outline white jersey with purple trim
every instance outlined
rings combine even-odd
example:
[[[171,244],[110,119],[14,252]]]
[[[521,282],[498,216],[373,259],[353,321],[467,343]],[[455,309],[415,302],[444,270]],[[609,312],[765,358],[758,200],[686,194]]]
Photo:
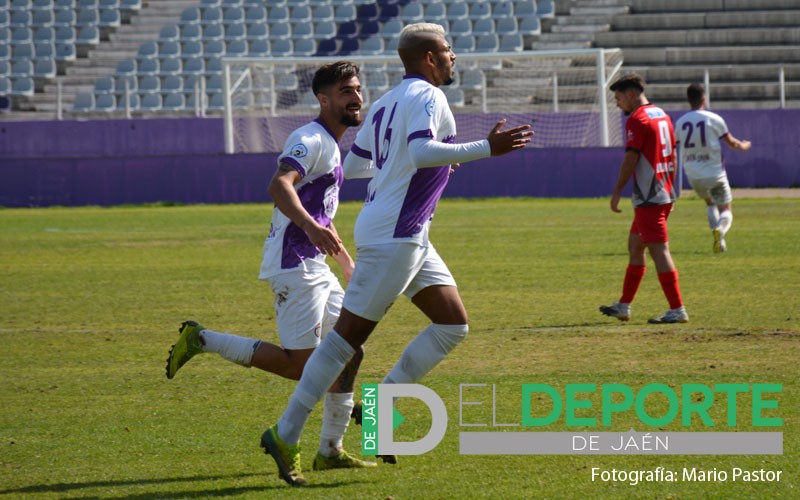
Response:
[[[295,168],[303,178],[294,187],[304,208],[320,225],[328,227],[333,219],[337,210],[339,201],[339,191],[343,181],[340,152],[336,138],[321,122],[315,120],[295,130],[288,138],[283,151],[278,158],[278,164],[285,163]],[[329,270],[324,254],[311,243],[303,230],[295,224],[276,206],[273,210],[270,230],[263,247],[263,257],[259,279],[267,279],[272,276],[297,269],[301,269],[308,272]]]
[[[402,83],[388,92],[373,104],[355,139],[350,153],[372,161],[376,172],[369,185],[366,202],[357,219],[354,230],[354,236],[356,247],[404,241],[427,245],[429,227],[438,201],[448,181],[450,169],[449,165],[416,169],[407,146],[415,139],[427,138],[446,143],[455,143],[456,125],[444,93],[420,76],[407,75]]]
[[[700,179],[719,178],[725,174],[720,139],[729,133],[726,123],[722,117],[712,112],[704,110],[693,110],[680,117],[674,126],[679,146],[679,152],[684,171],[689,179]]]

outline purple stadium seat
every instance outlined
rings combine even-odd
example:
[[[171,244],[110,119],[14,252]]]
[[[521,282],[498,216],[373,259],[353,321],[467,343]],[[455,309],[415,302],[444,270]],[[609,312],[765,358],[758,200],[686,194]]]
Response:
[[[337,53],[338,47],[337,40],[333,39],[328,39],[320,41],[317,47],[317,56],[331,56]]]
[[[366,21],[377,21],[379,18],[379,9],[376,3],[366,4],[358,6],[357,13],[357,19],[363,22]]]
[[[387,21],[387,20],[399,17],[401,13],[401,7],[397,4],[383,4],[380,9],[379,20],[382,21]]]
[[[351,38],[349,39],[344,39],[338,53],[341,55],[349,55],[357,53],[359,51],[360,45],[358,38]]]
[[[357,38],[359,35],[359,24],[355,21],[351,21],[343,23],[339,26],[338,37],[344,39]]]

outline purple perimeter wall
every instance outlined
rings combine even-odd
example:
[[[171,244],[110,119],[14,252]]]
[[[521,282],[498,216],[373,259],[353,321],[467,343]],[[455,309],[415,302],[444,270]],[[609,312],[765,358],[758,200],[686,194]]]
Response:
[[[115,120],[43,122],[0,122],[0,205],[9,207],[63,205],[69,206],[134,204],[163,201],[185,203],[239,203],[268,201],[266,185],[275,167],[276,154],[224,155],[221,119],[181,119]],[[596,197],[609,195],[623,155],[622,147],[606,148],[544,149],[531,148],[504,157],[480,160],[460,169],[452,177],[444,196],[452,197],[526,196],[557,197]],[[731,182],[735,187],[787,187],[800,185],[800,110],[720,111],[735,137],[752,140],[754,147],[749,153],[725,151],[725,160]],[[366,181],[347,181],[341,195],[344,200],[363,199]],[[669,113],[676,119],[682,112]]]

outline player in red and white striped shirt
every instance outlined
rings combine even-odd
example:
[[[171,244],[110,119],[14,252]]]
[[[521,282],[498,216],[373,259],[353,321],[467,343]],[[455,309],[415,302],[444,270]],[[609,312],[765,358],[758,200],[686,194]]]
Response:
[[[645,251],[649,250],[654,262],[662,289],[669,303],[670,309],[663,315],[649,320],[650,323],[684,323],[689,319],[683,304],[678,281],[678,272],[670,255],[667,228],[667,222],[675,197],[673,182],[676,170],[675,137],[672,121],[663,110],[649,103],[644,92],[645,82],[639,74],[629,74],[621,77],[609,88],[614,92],[617,105],[628,117],[625,127],[626,137],[626,151],[610,204],[612,211],[620,213],[619,204],[622,190],[632,177],[634,217],[628,240],[629,261],[625,276],[621,298],[610,306],[600,306],[600,312],[624,321],[630,320],[630,306],[645,274],[646,264]]]

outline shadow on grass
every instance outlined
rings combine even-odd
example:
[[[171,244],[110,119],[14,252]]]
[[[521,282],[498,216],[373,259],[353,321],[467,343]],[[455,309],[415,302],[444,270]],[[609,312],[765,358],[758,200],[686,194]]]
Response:
[[[267,477],[262,472],[230,475],[181,477],[154,479],[92,481],[88,482],[47,484],[41,485],[32,485],[14,489],[0,490],[0,495],[13,494],[58,493],[65,493],[71,491],[94,488],[105,488],[130,486],[135,487],[164,484],[222,480],[229,479],[239,479],[251,477]],[[74,497],[86,500],[101,499],[132,500],[183,498],[226,497],[250,492],[280,490],[291,488],[282,482],[279,483],[270,478],[269,483],[262,486],[235,487],[190,491],[176,491],[172,489],[167,492],[149,492],[140,494],[116,496],[104,496],[91,495]],[[315,489],[334,488],[350,485],[361,481],[337,482],[310,484],[302,489]]]

